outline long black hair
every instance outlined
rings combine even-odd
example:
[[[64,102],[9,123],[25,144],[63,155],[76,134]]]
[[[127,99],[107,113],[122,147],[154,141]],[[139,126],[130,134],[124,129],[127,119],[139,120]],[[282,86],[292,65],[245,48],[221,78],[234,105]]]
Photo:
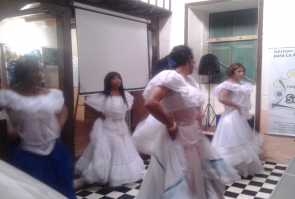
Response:
[[[38,71],[38,59],[34,56],[24,56],[22,57],[21,57],[15,61],[14,70],[14,76],[15,78],[11,80],[10,85],[12,88],[21,82],[23,82],[27,81],[27,75],[32,72]]]
[[[185,45],[177,45],[179,46],[175,46],[169,54],[157,62],[156,66],[153,68],[152,73],[152,77],[156,76],[159,73],[164,70],[173,70],[182,65],[186,64],[190,59],[190,58],[193,59],[193,57],[192,50],[188,47]]]
[[[120,78],[121,82],[121,85],[119,87],[119,91],[123,99],[124,103],[128,106],[128,104],[125,94],[123,85],[123,81],[120,74],[117,72],[110,72],[105,76],[104,81],[104,91],[102,93],[106,95],[106,97],[108,97],[112,94],[110,93],[111,91],[111,79],[116,76]]]

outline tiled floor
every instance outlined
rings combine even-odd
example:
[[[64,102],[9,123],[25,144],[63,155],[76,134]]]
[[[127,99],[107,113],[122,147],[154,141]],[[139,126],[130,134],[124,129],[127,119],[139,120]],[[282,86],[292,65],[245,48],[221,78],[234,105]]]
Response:
[[[262,162],[265,171],[261,174],[249,177],[246,179],[242,179],[226,186],[225,199],[230,199],[234,198],[241,199],[258,199],[262,198],[266,199],[268,198],[283,174],[287,167],[287,165],[283,164],[278,164],[270,162]],[[78,191],[76,194],[78,199],[112,199],[116,198],[121,199],[135,199],[140,187],[142,180],[132,183],[126,184],[122,187],[116,190],[112,190],[107,187],[101,187],[95,184],[90,185],[82,190]],[[145,161],[146,168],[147,170],[149,162]]]

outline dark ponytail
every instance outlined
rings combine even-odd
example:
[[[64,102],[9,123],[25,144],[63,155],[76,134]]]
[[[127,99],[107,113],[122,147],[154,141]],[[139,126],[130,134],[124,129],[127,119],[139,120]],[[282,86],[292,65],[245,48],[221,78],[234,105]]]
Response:
[[[178,45],[180,46],[175,46],[172,50],[170,54],[158,61],[155,67],[153,68],[152,73],[152,77],[156,76],[159,73],[164,70],[173,70],[182,65],[186,64],[189,60],[190,58],[193,59],[193,57],[192,52],[190,48],[184,45]]]

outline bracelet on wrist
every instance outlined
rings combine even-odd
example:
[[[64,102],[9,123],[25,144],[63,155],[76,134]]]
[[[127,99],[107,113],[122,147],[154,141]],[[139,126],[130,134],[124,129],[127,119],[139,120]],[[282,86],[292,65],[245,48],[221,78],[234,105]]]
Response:
[[[173,125],[169,127],[167,126],[168,131],[172,131],[176,129],[177,127],[177,123],[175,122],[173,122]]]

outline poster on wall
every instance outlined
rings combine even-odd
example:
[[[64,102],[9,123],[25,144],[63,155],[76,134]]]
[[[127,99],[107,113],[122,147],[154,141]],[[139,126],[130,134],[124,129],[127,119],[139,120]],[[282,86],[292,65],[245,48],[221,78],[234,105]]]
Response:
[[[295,47],[286,47],[282,48],[270,48],[269,73],[269,100],[268,123],[268,134],[280,135],[289,136],[295,136]]]
[[[58,66],[58,53],[57,49],[53,48],[50,48],[42,47],[43,63],[44,67],[47,68],[54,68]]]

